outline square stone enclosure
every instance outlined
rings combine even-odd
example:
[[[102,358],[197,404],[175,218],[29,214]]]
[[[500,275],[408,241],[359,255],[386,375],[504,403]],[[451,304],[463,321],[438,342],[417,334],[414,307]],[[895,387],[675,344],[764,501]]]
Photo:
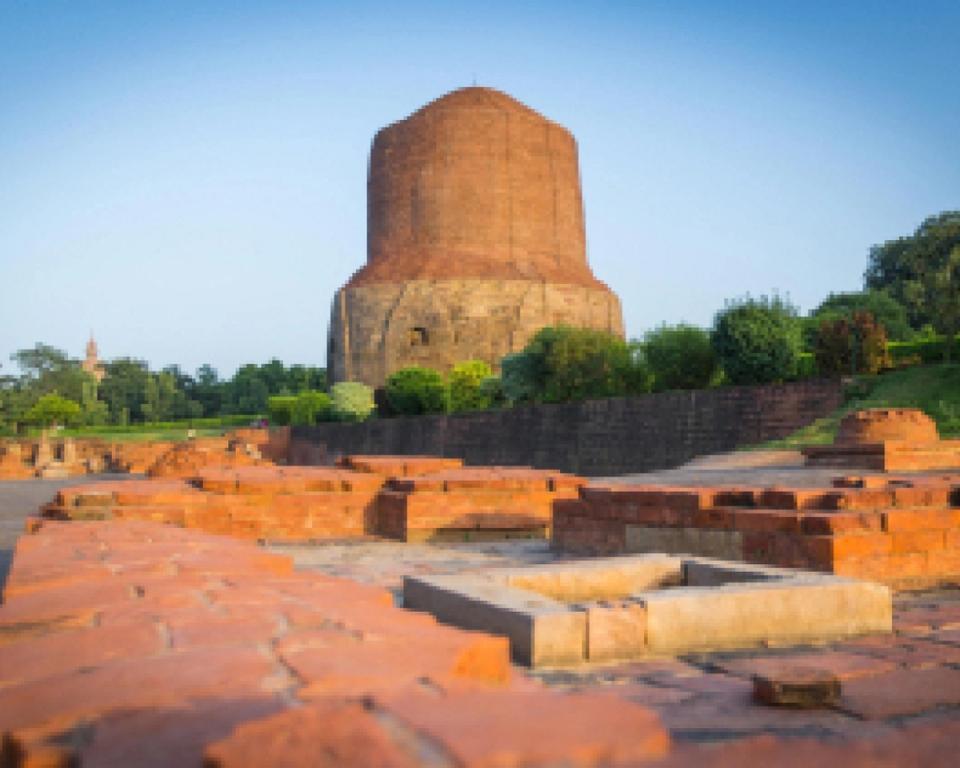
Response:
[[[444,623],[508,636],[514,661],[533,667],[568,665],[750,646],[766,643],[783,645],[823,641],[892,630],[892,592],[883,585],[826,574],[684,556],[654,554],[593,559],[455,575],[405,577],[403,591],[404,607],[430,613]]]

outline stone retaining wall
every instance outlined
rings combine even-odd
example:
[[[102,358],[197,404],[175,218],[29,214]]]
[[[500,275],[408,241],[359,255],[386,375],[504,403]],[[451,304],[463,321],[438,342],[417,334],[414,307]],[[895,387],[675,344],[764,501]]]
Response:
[[[567,404],[541,405],[466,414],[375,419],[359,424],[327,423],[312,427],[293,427],[287,460],[294,464],[322,463],[340,454],[422,454],[460,458],[470,465],[526,465],[592,476],[602,476],[674,467],[696,456],[731,450],[744,445],[782,437],[836,409],[842,402],[841,384],[834,380],[814,380],[781,385],[751,386],[662,393],[637,397],[594,400]]]

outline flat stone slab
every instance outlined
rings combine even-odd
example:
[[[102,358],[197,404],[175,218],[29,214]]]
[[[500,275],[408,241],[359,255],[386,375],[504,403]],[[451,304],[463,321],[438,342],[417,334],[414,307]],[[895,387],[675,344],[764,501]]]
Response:
[[[891,591],[882,585],[822,574],[692,557],[641,555],[566,562],[512,569],[496,569],[474,574],[404,577],[404,607],[430,613],[444,623],[508,636],[514,660],[533,667],[572,664],[768,644],[793,644],[892,631]]]

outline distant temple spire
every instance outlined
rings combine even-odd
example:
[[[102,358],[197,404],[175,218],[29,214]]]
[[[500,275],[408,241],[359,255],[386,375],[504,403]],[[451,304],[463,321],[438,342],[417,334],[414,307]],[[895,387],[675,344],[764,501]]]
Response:
[[[100,363],[98,355],[98,347],[94,337],[93,331],[91,329],[90,338],[86,345],[86,357],[82,364],[82,369],[94,377],[98,383],[103,379],[105,372],[103,365]]]

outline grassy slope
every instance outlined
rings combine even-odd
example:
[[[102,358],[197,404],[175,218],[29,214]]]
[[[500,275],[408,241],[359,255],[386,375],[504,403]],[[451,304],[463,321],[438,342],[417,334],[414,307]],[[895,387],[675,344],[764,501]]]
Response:
[[[808,444],[832,443],[840,418],[848,412],[865,408],[888,407],[918,407],[936,420],[942,438],[960,438],[960,365],[931,365],[913,367],[859,380],[854,393],[843,407],[826,418],[820,419],[784,439],[752,447],[766,449],[793,449]]]

